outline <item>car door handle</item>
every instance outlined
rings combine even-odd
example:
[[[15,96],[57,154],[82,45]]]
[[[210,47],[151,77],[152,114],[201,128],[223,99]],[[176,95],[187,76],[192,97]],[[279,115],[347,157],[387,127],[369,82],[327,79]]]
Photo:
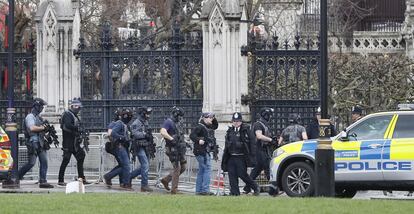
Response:
[[[370,147],[368,148],[375,149],[382,146],[382,144],[371,144],[367,146]]]

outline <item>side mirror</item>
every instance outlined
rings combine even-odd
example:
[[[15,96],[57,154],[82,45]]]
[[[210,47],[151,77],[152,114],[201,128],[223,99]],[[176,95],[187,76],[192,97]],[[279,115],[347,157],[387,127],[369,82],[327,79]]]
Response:
[[[346,131],[341,131],[340,134],[339,140],[342,141],[349,141],[348,135]]]

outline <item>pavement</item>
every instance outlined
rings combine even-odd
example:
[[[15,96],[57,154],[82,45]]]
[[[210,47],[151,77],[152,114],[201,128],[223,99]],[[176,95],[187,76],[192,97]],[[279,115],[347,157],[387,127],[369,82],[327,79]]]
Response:
[[[169,192],[164,189],[157,180],[150,180],[149,183],[150,187],[154,190],[152,193],[142,193],[140,190],[140,181],[136,179],[133,182],[132,191],[121,189],[114,179],[112,187],[108,188],[103,182],[96,181],[89,185],[85,185],[85,193],[111,193],[109,194],[125,193],[134,194],[132,193],[147,194],[169,194]],[[39,188],[37,183],[33,180],[24,180],[20,182],[20,189],[12,189],[0,188],[0,194],[7,193],[39,194],[58,193],[65,193],[66,188],[57,185],[57,180],[48,180],[55,187],[51,189],[45,189]],[[414,196],[407,196],[408,192],[406,191],[395,191],[390,194],[384,195],[383,191],[359,191],[353,199],[358,200],[414,200]],[[195,195],[195,188],[194,184],[184,182],[179,184],[178,190],[186,195]],[[214,193],[219,196],[228,194],[228,190],[227,188],[224,194],[222,186],[219,190],[217,187],[212,187],[211,190]],[[272,197],[265,193],[261,193],[259,197]],[[288,197],[285,193],[277,197]]]

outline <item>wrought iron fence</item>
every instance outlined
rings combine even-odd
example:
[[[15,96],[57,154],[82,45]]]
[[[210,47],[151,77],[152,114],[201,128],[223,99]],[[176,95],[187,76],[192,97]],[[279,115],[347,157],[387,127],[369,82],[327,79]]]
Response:
[[[99,45],[86,46],[84,40],[80,39],[79,49],[74,53],[81,60],[81,95],[85,106],[82,112],[83,121],[87,121],[86,127],[92,130],[99,131],[104,130],[112,118],[112,114],[116,108],[130,107],[134,108],[144,105],[155,108],[155,118],[152,122],[154,127],[158,127],[164,117],[168,115],[172,106],[182,106],[186,111],[186,127],[188,128],[195,124],[201,112],[202,104],[202,43],[201,34],[197,32],[182,34],[178,22],[173,25],[172,37],[169,41],[156,44],[154,34],[141,39],[134,34],[126,40],[116,44],[112,43],[111,27],[109,23],[104,23],[102,33],[101,41]]]
[[[13,76],[14,90],[14,108],[16,108],[15,118],[20,131],[20,127],[21,121],[25,118],[26,114],[30,111],[32,102],[31,101],[33,97],[33,90],[34,68],[34,46],[33,41],[35,39],[31,38],[23,47],[18,47],[14,54],[14,72]],[[9,85],[8,78],[11,74],[8,70],[8,56],[7,47],[0,46],[0,116],[1,120],[0,122],[3,127],[6,122],[8,104],[7,89]],[[2,44],[1,40],[0,44]]]
[[[272,134],[279,136],[283,129],[289,125],[288,119],[289,113],[298,113],[301,119],[300,119],[299,123],[305,126],[309,124],[315,117],[316,111],[320,104],[320,100],[258,100],[251,104],[250,106],[252,122],[258,120],[260,117],[259,113],[261,108],[266,107],[274,108],[275,111],[274,116],[271,120],[269,124],[271,125],[271,129],[276,132]]]
[[[24,48],[18,48],[24,51],[15,51],[14,56],[14,73],[13,77],[14,81],[14,99],[19,100],[23,100],[32,99],[33,92],[34,60],[34,49],[33,38],[31,38]],[[8,70],[8,55],[7,48],[0,47],[0,100],[6,100],[7,98],[8,76],[10,73]]]
[[[249,61],[250,76],[249,79],[249,94],[253,96],[249,97],[254,100],[263,99],[286,100],[306,100],[319,99],[320,54],[320,50],[311,50],[312,46],[319,43],[305,39],[307,44],[303,45],[303,40],[300,36],[296,36],[294,44],[289,44],[286,40],[283,45],[284,49],[279,51],[279,43],[276,36],[267,41],[259,40],[253,37],[250,38],[249,46],[242,49],[242,54],[248,55],[251,54]]]
[[[101,131],[106,129],[113,117],[113,113],[116,109],[129,108],[135,111],[139,106],[149,106],[153,108],[153,112],[149,121],[150,123],[150,127],[155,130],[159,130],[165,118],[170,116],[171,107],[176,106],[182,107],[185,113],[184,118],[184,125],[187,129],[187,134],[193,125],[198,123],[198,120],[201,114],[202,104],[202,99],[183,99],[177,100],[173,99],[151,100],[143,100],[85,100],[81,102],[83,106],[81,116],[86,127],[92,131]]]
[[[295,41],[292,45],[287,41],[284,42],[283,49],[279,49],[278,37],[276,36],[266,41],[250,36],[249,39],[249,46],[242,48],[242,54],[249,56],[249,95],[243,97],[243,101],[250,104],[251,115],[252,121],[257,120],[260,109],[264,107],[271,107],[275,109],[275,116],[270,123],[271,130],[275,130],[275,135],[280,134],[283,129],[288,125],[288,119],[289,113],[299,113],[302,119],[301,122],[304,125],[310,124],[311,119],[315,117],[315,111],[320,104],[320,50],[311,50],[318,47],[319,41],[313,41],[307,38],[295,37]]]

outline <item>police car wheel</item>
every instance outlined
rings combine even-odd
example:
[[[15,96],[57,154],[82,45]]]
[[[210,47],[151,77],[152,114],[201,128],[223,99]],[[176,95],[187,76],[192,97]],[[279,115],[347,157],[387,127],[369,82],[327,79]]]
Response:
[[[356,195],[357,191],[357,190],[345,188],[340,188],[342,189],[336,189],[335,193],[335,197],[342,198],[352,198]]]
[[[297,162],[289,165],[284,171],[282,175],[282,187],[286,194],[291,197],[304,197],[313,195],[314,189],[314,171],[312,167],[308,164],[304,162]]]

